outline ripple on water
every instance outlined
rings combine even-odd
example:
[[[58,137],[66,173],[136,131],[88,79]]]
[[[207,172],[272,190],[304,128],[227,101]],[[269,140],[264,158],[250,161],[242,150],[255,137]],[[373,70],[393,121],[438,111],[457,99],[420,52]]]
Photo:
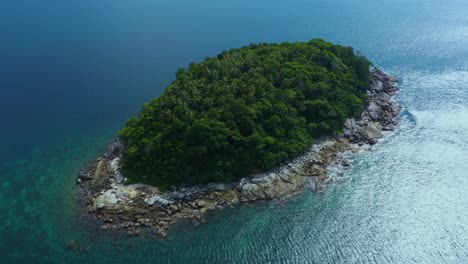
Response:
[[[338,263],[468,263],[468,86],[467,3],[461,0],[396,0],[388,1],[350,0],[267,1],[199,1],[115,1],[64,1],[50,9],[46,1],[39,1],[43,10],[32,16],[23,6],[16,15],[11,8],[3,8],[6,25],[12,27],[0,52],[7,61],[1,72],[12,76],[1,76],[3,100],[1,106],[11,110],[11,116],[1,115],[4,125],[0,131],[0,263]],[[345,181],[335,182],[325,194],[304,193],[288,199],[285,205],[274,202],[252,204],[208,214],[207,225],[196,228],[183,223],[163,241],[150,236],[128,239],[117,235],[99,232],[79,221],[73,197],[75,173],[84,162],[94,159],[105,142],[113,136],[131,109],[137,111],[146,95],[155,96],[172,78],[176,68],[225,49],[253,42],[273,42],[307,40],[316,36],[356,47],[377,64],[401,79],[401,91],[397,100],[405,107],[397,133],[369,151],[353,158],[353,167],[344,173]],[[78,253],[66,251],[63,246],[73,238],[86,251]],[[75,30],[68,30],[67,24],[56,22],[65,18]],[[4,77],[15,79],[14,83],[3,83]],[[24,13],[26,19],[8,20]],[[49,18],[38,23],[37,14]],[[0,1],[20,6],[19,1]],[[186,18],[190,23],[180,23]]]

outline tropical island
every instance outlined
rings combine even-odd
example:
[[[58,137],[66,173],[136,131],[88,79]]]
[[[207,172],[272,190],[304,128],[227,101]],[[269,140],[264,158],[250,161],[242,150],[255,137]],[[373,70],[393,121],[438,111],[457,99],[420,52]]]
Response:
[[[105,154],[81,170],[78,177],[84,205],[92,218],[101,221],[103,229],[126,229],[129,235],[139,234],[141,227],[148,227],[164,237],[170,225],[182,219],[190,219],[196,226],[202,222],[205,211],[239,203],[280,198],[308,189],[321,192],[330,180],[328,169],[333,165],[344,168],[351,166],[346,153],[359,152],[359,145],[375,144],[385,130],[392,131],[397,123],[395,119],[401,108],[390,98],[397,92],[396,79],[375,68],[370,70],[372,65],[365,57],[358,54],[352,48],[333,44],[318,38],[307,42],[272,44],[253,44],[237,49],[232,49],[198,63],[191,63],[187,69],[178,69],[175,79],[161,96],[144,105],[139,116],[132,118],[120,132],[118,140],[110,144]]]

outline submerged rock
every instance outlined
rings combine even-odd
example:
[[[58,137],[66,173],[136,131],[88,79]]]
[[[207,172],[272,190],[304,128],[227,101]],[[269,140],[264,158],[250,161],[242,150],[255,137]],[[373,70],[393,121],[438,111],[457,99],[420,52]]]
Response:
[[[76,242],[75,240],[69,240],[71,241],[67,242],[66,247],[68,249],[76,252],[79,251],[79,246]]]

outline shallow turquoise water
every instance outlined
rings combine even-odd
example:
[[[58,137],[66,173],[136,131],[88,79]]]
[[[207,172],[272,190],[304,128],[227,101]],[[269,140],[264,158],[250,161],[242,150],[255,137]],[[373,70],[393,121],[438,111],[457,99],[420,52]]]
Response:
[[[7,263],[204,263],[468,263],[468,255],[468,107],[468,3],[460,0],[436,1],[305,0],[281,1],[145,1],[50,1],[33,2],[21,0],[13,3],[0,2],[0,81],[1,93],[0,116],[2,120],[0,137],[0,262]],[[159,94],[172,78],[177,68],[229,48],[253,42],[273,42],[306,40],[320,36],[337,43],[354,46],[380,67],[401,79],[398,101],[405,107],[398,132],[371,150],[353,159],[354,166],[323,195],[307,192],[289,199],[285,205],[274,202],[248,205],[209,214],[207,225],[197,228],[183,225],[172,231],[166,240],[144,237],[129,239],[98,231],[80,219],[75,203],[75,176],[80,166],[96,157],[129,116],[136,114],[142,103]],[[63,246],[71,239],[76,240],[85,251],[78,253],[66,251]]]

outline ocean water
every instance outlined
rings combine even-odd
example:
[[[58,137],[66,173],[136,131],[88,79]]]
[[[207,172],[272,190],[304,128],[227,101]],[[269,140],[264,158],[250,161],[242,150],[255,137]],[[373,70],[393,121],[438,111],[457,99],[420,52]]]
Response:
[[[38,1],[17,0],[0,2],[0,263],[422,263],[468,263],[468,2],[464,0],[268,0],[247,1],[125,0]],[[274,202],[257,203],[210,213],[207,217],[207,224],[197,228],[182,224],[170,232],[165,241],[148,235],[131,239],[100,231],[81,219],[75,201],[75,177],[80,167],[95,158],[130,116],[137,114],[142,104],[159,95],[175,76],[176,69],[227,49],[257,42],[305,41],[319,36],[336,43],[353,46],[385,71],[399,78],[401,91],[396,99],[404,107],[398,131],[370,150],[353,158],[353,168],[344,172],[342,179],[333,183],[325,194],[306,192],[288,199],[285,204]],[[73,238],[83,250],[76,253],[65,249],[65,244]]]

